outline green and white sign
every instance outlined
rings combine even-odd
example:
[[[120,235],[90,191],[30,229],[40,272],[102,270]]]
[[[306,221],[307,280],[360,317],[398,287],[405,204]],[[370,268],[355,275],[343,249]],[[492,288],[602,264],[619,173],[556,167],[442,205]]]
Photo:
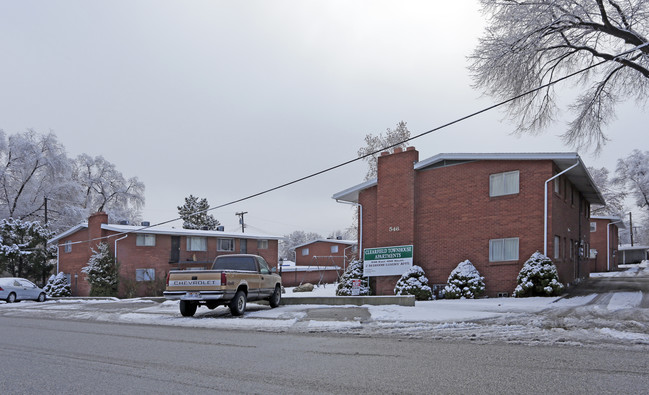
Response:
[[[364,261],[363,276],[367,277],[372,276],[385,276],[402,275],[413,266],[413,245],[408,245],[404,246],[399,246],[372,248],[364,249]]]

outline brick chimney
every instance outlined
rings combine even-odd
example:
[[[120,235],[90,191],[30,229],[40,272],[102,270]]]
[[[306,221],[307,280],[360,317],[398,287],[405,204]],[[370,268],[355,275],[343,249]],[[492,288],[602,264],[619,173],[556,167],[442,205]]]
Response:
[[[414,243],[415,187],[415,174],[414,165],[418,160],[418,151],[411,147],[406,150],[396,149],[394,154],[378,157],[377,209],[377,246],[409,245]]]
[[[100,238],[104,235],[100,225],[104,224],[108,224],[108,217],[107,213],[103,212],[97,212],[88,217],[88,229],[89,239],[94,241],[90,242],[89,245],[90,248],[96,249],[96,246],[103,240],[94,240]]]

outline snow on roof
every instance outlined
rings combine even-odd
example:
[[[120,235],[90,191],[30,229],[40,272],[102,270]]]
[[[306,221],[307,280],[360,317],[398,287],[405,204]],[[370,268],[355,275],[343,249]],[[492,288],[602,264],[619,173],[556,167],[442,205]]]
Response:
[[[322,242],[336,244],[356,245],[358,241],[350,240],[328,239],[317,239],[298,245],[297,245],[292,248],[294,250],[298,248],[318,242]]]
[[[594,182],[586,167],[577,153],[573,152],[567,153],[442,153],[418,162],[414,166],[414,170],[421,170],[426,168],[451,166],[475,161],[494,160],[552,160],[561,172],[578,162],[579,166],[566,173],[566,177],[570,180],[591,204],[605,204],[604,198]],[[377,185],[377,179],[373,179],[344,190],[333,195],[333,199],[350,202],[357,202],[359,193],[361,191]]]
[[[107,224],[102,224],[101,229],[122,233],[151,234],[182,236],[228,237],[244,239],[261,240],[281,240],[284,236],[277,236],[258,233],[224,232],[225,231],[185,229],[181,228],[168,228],[156,226],[139,226],[129,225]],[[56,236],[48,241],[48,243],[55,243],[64,238],[84,228],[88,227],[88,223],[82,223]]]
[[[621,217],[615,216],[592,216],[589,218],[599,220],[609,220],[611,224],[612,223],[616,223],[614,224],[620,229],[626,229],[625,225]]]
[[[649,246],[644,245],[635,245],[631,246],[630,244],[623,244],[625,245],[620,245],[618,248],[618,250],[623,250],[627,251],[634,250],[641,250],[639,251],[645,250],[649,250]]]

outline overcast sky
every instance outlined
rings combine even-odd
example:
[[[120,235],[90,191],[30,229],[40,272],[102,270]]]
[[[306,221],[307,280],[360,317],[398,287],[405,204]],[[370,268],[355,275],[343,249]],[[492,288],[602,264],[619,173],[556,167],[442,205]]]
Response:
[[[80,154],[103,155],[127,177],[136,176],[147,185],[143,218],[154,223],[177,218],[177,208],[189,194],[207,198],[212,206],[221,205],[354,158],[367,133],[377,134],[405,120],[413,136],[495,103],[472,88],[467,59],[486,25],[476,0],[446,2],[418,1],[159,1],[62,1],[0,0],[0,129],[11,134],[31,128],[43,133],[54,131],[71,156]],[[331,200],[332,194],[362,182],[367,164],[360,162],[272,193],[212,212],[227,230],[236,230],[239,221],[234,212],[247,211],[248,230],[278,235],[301,229],[326,235],[351,224],[352,208]],[[574,152],[557,137],[565,130],[565,122],[557,122],[541,136],[512,137],[513,124],[503,120],[503,112],[494,111],[411,142],[424,159],[442,152]],[[649,114],[631,103],[619,109],[618,118],[608,128],[609,143],[597,158],[588,152],[579,152],[587,166],[615,168],[615,161],[635,148],[647,150]]]

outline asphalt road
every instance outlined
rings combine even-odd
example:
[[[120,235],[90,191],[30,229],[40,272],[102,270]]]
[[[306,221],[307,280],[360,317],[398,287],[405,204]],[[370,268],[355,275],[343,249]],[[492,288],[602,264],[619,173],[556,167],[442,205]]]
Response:
[[[139,393],[378,393],[605,393],[647,393],[649,389],[649,355],[643,351],[552,346],[529,346],[371,337],[316,334],[269,333],[135,325],[16,317],[0,317],[0,359],[2,363],[0,374],[0,394]]]

